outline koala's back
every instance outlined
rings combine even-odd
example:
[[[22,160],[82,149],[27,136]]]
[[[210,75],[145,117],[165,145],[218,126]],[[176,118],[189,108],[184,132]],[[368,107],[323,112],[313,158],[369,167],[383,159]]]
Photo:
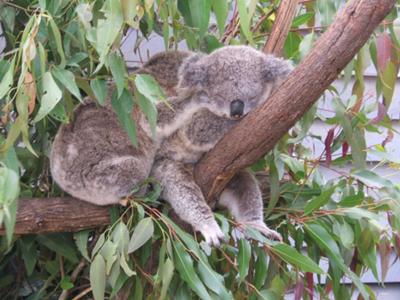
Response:
[[[139,120],[136,125],[139,144],[137,148],[133,146],[128,136],[121,127],[116,115],[109,105],[98,108],[94,102],[78,106],[74,114],[74,121],[60,127],[53,143],[50,160],[52,175],[54,179],[62,189],[66,191],[74,197],[101,205],[115,203],[122,197],[127,195],[134,186],[148,177],[154,157],[153,141],[143,129],[139,121],[143,119],[140,113],[136,112],[135,120]]]

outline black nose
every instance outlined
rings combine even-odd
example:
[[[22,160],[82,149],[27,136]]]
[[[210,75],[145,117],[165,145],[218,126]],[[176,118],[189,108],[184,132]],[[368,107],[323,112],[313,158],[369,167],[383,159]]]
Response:
[[[230,107],[230,113],[231,117],[238,117],[243,116],[244,110],[244,105],[243,101],[239,100],[235,100],[231,102]]]

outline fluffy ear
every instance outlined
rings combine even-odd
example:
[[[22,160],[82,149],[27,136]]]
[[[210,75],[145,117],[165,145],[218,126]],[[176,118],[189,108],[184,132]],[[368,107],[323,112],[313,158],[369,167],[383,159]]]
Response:
[[[182,64],[179,69],[178,75],[179,79],[179,88],[190,88],[198,86],[207,79],[207,70],[205,66],[201,64],[200,59],[205,56],[205,54],[197,53],[186,58]]]
[[[291,62],[288,60],[281,59],[273,56],[271,55],[266,55],[264,60],[264,64],[262,72],[263,78],[267,81],[272,81],[281,80],[287,77],[289,73],[293,70],[293,66]]]

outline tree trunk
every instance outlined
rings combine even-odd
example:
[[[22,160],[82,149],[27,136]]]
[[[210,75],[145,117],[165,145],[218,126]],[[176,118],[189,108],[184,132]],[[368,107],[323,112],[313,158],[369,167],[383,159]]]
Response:
[[[314,48],[283,84],[274,93],[263,106],[248,115],[219,142],[197,165],[195,169],[195,176],[198,183],[209,200],[215,198],[223,189],[236,172],[250,165],[258,160],[271,150],[278,141],[315,102],[365,43],[373,31],[389,12],[395,3],[395,0],[350,0],[338,15],[326,33],[322,35],[316,43]],[[97,206],[70,198],[20,199],[15,230],[15,234],[27,234],[45,232],[79,231],[83,229],[96,227],[108,224],[110,220],[108,208]],[[270,35],[271,43],[275,40]],[[275,45],[272,49],[278,49]]]

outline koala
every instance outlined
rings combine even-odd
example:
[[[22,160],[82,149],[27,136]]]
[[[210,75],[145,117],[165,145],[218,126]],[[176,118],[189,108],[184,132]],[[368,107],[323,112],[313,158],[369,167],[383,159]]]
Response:
[[[115,204],[150,175],[158,179],[163,188],[161,197],[169,203],[181,219],[192,225],[195,230],[200,232],[209,244],[218,245],[224,236],[193,177],[193,165],[218,142],[220,138],[244,116],[266,100],[273,89],[285,78],[292,68],[289,62],[262,53],[250,47],[242,46],[226,46],[208,55],[199,53],[183,52],[167,52],[155,56],[137,72],[152,74],[170,96],[168,100],[171,108],[163,103],[157,104],[158,114],[156,136],[153,137],[145,117],[139,110],[135,109],[131,113],[136,123],[139,147],[132,146],[127,134],[120,128],[118,119],[112,109],[110,99],[114,85],[110,86],[108,98],[104,107],[99,107],[92,101],[78,107],[74,114],[74,121],[60,127],[54,141],[50,157],[51,171],[54,179],[62,189],[77,198],[99,205]],[[227,208],[238,222],[251,224],[269,237],[280,238],[279,234],[267,227],[263,221],[263,207],[260,189],[254,177],[250,172],[243,170],[234,177],[218,199],[218,205]]]
[[[208,55],[202,54],[193,54],[186,58],[179,69],[178,74],[179,81],[176,89],[179,98],[195,98],[207,107],[196,111],[193,115],[191,110],[186,111],[192,115],[190,122],[182,122],[178,129],[174,132],[167,126],[159,129],[165,138],[156,153],[151,175],[161,182],[163,189],[161,197],[170,204],[181,219],[192,225],[195,230],[200,232],[208,243],[217,246],[224,237],[222,232],[214,218],[211,209],[207,204],[200,189],[194,181],[193,172],[193,165],[222,138],[224,134],[236,124],[241,118],[264,102],[268,97],[273,89],[279,85],[292,69],[292,65],[287,61],[268,55],[246,46],[226,46]],[[243,170],[234,176],[217,201],[217,205],[228,209],[236,221],[255,227],[267,236],[276,239],[281,239],[280,235],[266,226],[263,220],[263,205],[261,191],[255,178],[248,170]]]

